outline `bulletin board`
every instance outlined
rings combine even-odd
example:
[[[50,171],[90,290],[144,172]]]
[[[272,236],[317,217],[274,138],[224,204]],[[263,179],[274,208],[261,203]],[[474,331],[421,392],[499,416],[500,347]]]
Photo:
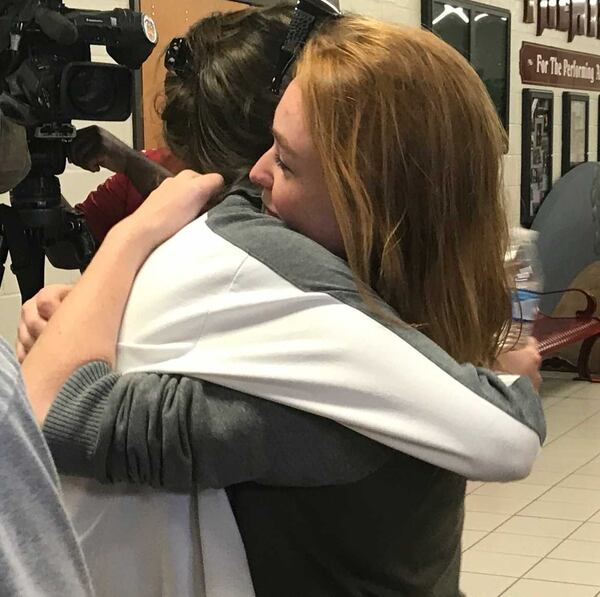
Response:
[[[554,107],[554,95],[552,91],[527,88],[523,90],[522,109],[522,156],[521,187],[521,226],[530,227],[539,208],[552,186]]]
[[[165,146],[162,137],[160,119],[156,111],[157,99],[163,88],[165,73],[163,62],[163,52],[173,37],[183,36],[190,26],[199,19],[218,11],[225,12],[248,8],[247,4],[225,0],[132,0],[132,7],[149,15],[155,20],[159,34],[159,41],[157,47],[143,66],[141,75],[138,79],[137,86],[138,102],[141,98],[141,106],[137,105],[137,112],[134,124],[135,146],[139,149]]]

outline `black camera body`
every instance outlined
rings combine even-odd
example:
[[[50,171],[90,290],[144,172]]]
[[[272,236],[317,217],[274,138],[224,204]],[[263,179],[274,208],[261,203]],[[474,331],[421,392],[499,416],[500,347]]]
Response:
[[[87,11],[66,8],[60,0],[28,0],[13,16],[2,17],[11,21],[4,24],[4,43],[8,42],[8,47],[4,49],[5,88],[0,96],[0,108],[6,116],[25,126],[38,126],[50,123],[64,123],[74,119],[101,121],[125,121],[131,113],[132,70],[139,69],[156,45],[157,34],[154,22],[147,15],[124,9],[115,9],[111,11]],[[117,64],[94,63],[91,59],[91,45],[103,45]]]
[[[10,192],[11,208],[0,206],[0,283],[6,258],[11,253],[13,271],[17,277],[23,300],[30,298],[43,286],[45,256],[56,267],[67,269],[84,269],[94,253],[94,242],[82,215],[68,206],[62,199],[58,175],[64,172],[70,143],[77,135],[71,120],[124,121],[131,115],[133,71],[140,68],[156,46],[158,36],[153,20],[144,14],[130,10],[90,11],[68,8],[59,0],[0,0],[0,111],[8,118],[26,128],[32,167],[26,178]],[[92,62],[92,46],[104,46],[117,65]]]

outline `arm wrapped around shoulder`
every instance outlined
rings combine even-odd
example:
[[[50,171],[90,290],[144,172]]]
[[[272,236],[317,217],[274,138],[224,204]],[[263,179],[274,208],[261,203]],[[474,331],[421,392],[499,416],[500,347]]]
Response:
[[[197,379],[175,375],[152,373],[114,374],[104,362],[94,362],[80,368],[64,386],[46,418],[43,430],[58,468],[61,473],[94,478],[103,483],[129,482],[177,491],[187,491],[191,488],[221,488],[247,481],[256,481],[264,484],[304,487],[354,482],[374,472],[390,458],[393,451],[330,420]]]

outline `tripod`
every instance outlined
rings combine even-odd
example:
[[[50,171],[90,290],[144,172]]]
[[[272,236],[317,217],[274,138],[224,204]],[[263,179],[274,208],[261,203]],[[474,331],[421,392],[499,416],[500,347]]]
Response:
[[[12,263],[11,268],[16,277],[23,302],[34,296],[44,285],[44,269],[46,256],[55,267],[63,269],[84,269],[92,258],[95,248],[93,238],[89,232],[83,216],[63,203],[58,175],[64,171],[66,162],[65,141],[74,135],[74,128],[70,125],[52,125],[43,133],[38,130],[36,138],[30,138],[29,145],[32,163],[32,169],[26,178],[10,192],[10,206],[0,204],[0,285],[3,279],[6,259],[10,253]]]

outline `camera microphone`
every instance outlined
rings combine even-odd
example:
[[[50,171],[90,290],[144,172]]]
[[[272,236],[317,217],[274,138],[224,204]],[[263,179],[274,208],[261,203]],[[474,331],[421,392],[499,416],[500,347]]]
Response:
[[[48,37],[61,45],[68,46],[74,44],[78,39],[79,35],[76,25],[67,18],[58,12],[44,7],[38,7],[35,12],[35,20],[41,29]]]

